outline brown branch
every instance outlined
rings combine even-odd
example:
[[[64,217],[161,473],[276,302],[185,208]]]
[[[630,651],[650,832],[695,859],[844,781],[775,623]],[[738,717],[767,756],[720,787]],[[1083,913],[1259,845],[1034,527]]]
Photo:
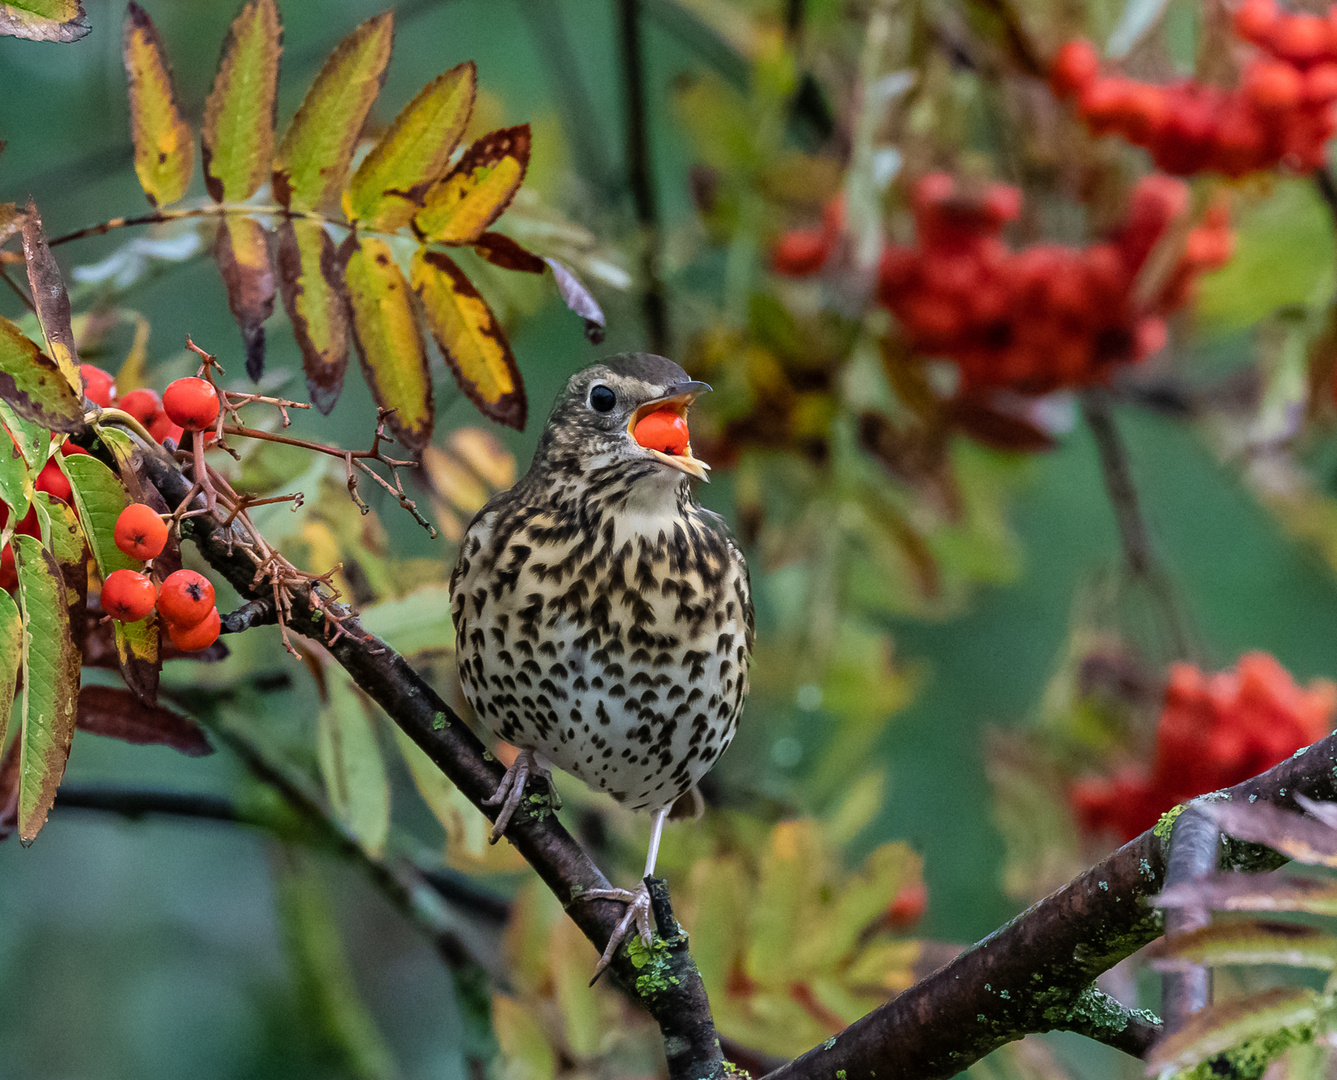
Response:
[[[464,723],[408,663],[384,643],[364,633],[350,614],[333,641],[326,640],[326,617],[313,618],[306,589],[296,589],[296,600],[287,616],[289,628],[320,641],[369,696],[419,745],[463,794],[491,819],[498,811],[482,803],[496,791],[503,771]],[[610,968],[622,986],[652,1014],[663,1034],[672,1080],[701,1080],[724,1077],[724,1064],[703,983],[683,936],[659,944],[637,967],[624,947]],[[606,877],[554,816],[545,809],[514,817],[506,835],[554,893],[597,950],[602,951],[623,912],[623,905],[609,900],[581,901],[582,892],[610,887]],[[181,524],[211,566],[229,581],[245,600],[268,595],[256,580],[255,566],[211,514],[188,517]],[[145,447],[143,458],[146,477],[171,505],[179,504],[194,486],[167,455]]]

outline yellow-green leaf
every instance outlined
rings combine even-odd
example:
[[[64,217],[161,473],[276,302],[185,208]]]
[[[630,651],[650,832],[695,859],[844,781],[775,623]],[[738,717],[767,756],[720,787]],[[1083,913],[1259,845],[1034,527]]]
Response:
[[[62,467],[71,485],[78,518],[103,580],[116,569],[142,571],[144,563],[121,551],[114,543],[114,523],[131,499],[120,479],[112,470],[91,455],[75,455],[62,458]],[[127,684],[144,700],[151,700],[156,693],[160,660],[157,615],[152,611],[145,619],[132,623],[113,622],[118,655]],[[113,439],[126,438],[106,429],[100,436],[111,446]]]
[[[22,654],[24,685],[22,704],[18,822],[20,841],[29,845],[45,823],[67,761],[77,714],[77,698],[81,658],[71,635],[69,615],[64,596],[64,585],[56,559],[34,537],[19,535],[14,540],[24,634]]]
[[[26,461],[29,471],[35,474],[44,466],[50,455],[52,439],[52,432],[44,426],[21,415],[0,394],[0,422],[9,430],[12,440]]]
[[[202,128],[202,158],[207,190],[216,201],[241,201],[250,198],[269,174],[273,164],[276,94],[282,43],[282,24],[273,0],[249,0],[230,25],[211,92],[206,102]]]
[[[1276,987],[1256,994],[1211,1005],[1191,1015],[1177,1031],[1156,1043],[1148,1054],[1148,1073],[1164,1077],[1190,1069],[1244,1043],[1262,1039],[1288,1029],[1295,1032],[1313,1031],[1327,1011],[1323,997],[1308,988]],[[1278,1039],[1273,1052],[1279,1053],[1286,1043]],[[1259,1067],[1267,1062],[1258,1060]]]
[[[32,474],[17,441],[4,423],[0,420],[0,499],[9,509],[10,514],[14,520],[21,520],[26,514],[34,492]]]
[[[136,174],[151,204],[158,206],[173,203],[185,195],[193,172],[194,146],[191,127],[183,118],[177,100],[171,72],[159,33],[146,12],[132,0],[128,7],[123,33],[123,59],[128,79],[129,99]]]
[[[333,241],[322,224],[302,219],[287,219],[280,230],[277,261],[280,292],[300,350],[312,404],[327,416],[340,396],[348,359],[348,331],[342,270]]]
[[[18,606],[8,591],[0,589],[0,748],[4,745],[17,685],[17,679],[23,653],[23,631],[21,615]]]
[[[0,3],[0,34],[31,40],[66,43],[78,40],[88,34],[91,28],[80,0],[19,0],[15,2]]]
[[[379,407],[396,410],[386,419],[391,430],[408,449],[419,450],[430,441],[434,420],[434,406],[425,345],[407,282],[384,240],[363,236],[348,259],[345,274],[354,331],[365,376]]]
[[[22,231],[25,262],[33,299],[50,355],[55,361],[71,387],[77,394],[82,395],[83,385],[71,321],[71,306],[61,273],[44,237],[41,220],[34,203],[30,200],[23,221]]]
[[[489,418],[521,431],[526,423],[527,404],[521,376],[504,333],[493,312],[459,267],[446,254],[418,249],[411,265],[412,282],[422,301],[431,333],[465,394]]]
[[[214,249],[214,255],[227,291],[229,306],[241,330],[245,348],[247,373],[255,381],[263,372],[265,354],[264,322],[272,314],[275,295],[275,282],[270,249],[271,234],[257,221],[249,217],[228,216],[219,222]]]
[[[476,67],[470,60],[440,75],[428,85],[404,109],[359,166],[344,196],[344,212],[349,218],[366,222],[378,230],[393,231],[410,222],[428,185],[442,175],[472,113],[476,90]]]
[[[273,186],[276,199],[290,209],[306,212],[333,204],[343,186],[364,121],[382,85],[393,41],[393,15],[388,12],[363,22],[337,46],[315,79],[279,145],[274,165]]]
[[[329,682],[329,697],[318,713],[317,740],[318,760],[328,798],[335,813],[368,853],[378,857],[383,851],[388,835],[390,812],[390,794],[387,774],[368,707],[341,672]]]
[[[53,431],[73,432],[84,426],[82,401],[56,363],[48,357],[13,323],[0,317],[0,398],[9,403],[18,415]]]
[[[450,173],[430,186],[423,197],[423,206],[414,219],[415,229],[427,240],[451,244],[469,244],[477,241],[507,207],[523,181],[529,158],[531,142],[530,128],[528,124],[490,132],[473,143]]]

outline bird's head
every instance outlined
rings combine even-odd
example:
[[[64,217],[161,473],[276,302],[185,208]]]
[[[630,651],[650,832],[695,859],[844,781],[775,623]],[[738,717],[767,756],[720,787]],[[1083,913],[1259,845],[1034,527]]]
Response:
[[[706,383],[692,380],[678,364],[654,354],[639,353],[620,355],[575,373],[559,396],[544,431],[536,458],[552,469],[576,470],[586,477],[596,473],[653,476],[681,480],[681,474],[706,481],[708,466],[692,454],[686,423],[687,410],[698,395],[711,389]]]

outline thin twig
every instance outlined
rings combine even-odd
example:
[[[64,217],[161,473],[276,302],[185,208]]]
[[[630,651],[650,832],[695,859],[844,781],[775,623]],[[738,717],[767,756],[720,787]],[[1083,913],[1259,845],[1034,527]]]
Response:
[[[10,278],[5,267],[0,264],[0,278],[3,278],[4,283],[12,290],[19,299],[32,313],[36,314],[36,308],[32,300],[22,289],[19,285]]]
[[[665,291],[659,265],[660,225],[649,142],[641,17],[639,0],[617,0],[620,60],[625,98],[625,138],[628,178],[641,231],[641,259],[644,282],[643,305],[649,347],[654,353],[667,354],[670,347]]]

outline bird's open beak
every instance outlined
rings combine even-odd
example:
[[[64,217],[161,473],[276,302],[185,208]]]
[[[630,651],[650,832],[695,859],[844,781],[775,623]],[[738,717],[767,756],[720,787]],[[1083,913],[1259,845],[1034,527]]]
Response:
[[[711,392],[711,386],[704,382],[693,380],[671,386],[669,393],[660,398],[643,403],[631,416],[628,426],[628,432],[633,438],[636,426],[647,414],[663,409],[671,409],[685,419],[689,408],[699,394]],[[709,465],[693,456],[689,442],[680,455],[671,455],[658,450],[647,449],[648,453],[665,463],[698,479],[709,482],[708,471]]]

